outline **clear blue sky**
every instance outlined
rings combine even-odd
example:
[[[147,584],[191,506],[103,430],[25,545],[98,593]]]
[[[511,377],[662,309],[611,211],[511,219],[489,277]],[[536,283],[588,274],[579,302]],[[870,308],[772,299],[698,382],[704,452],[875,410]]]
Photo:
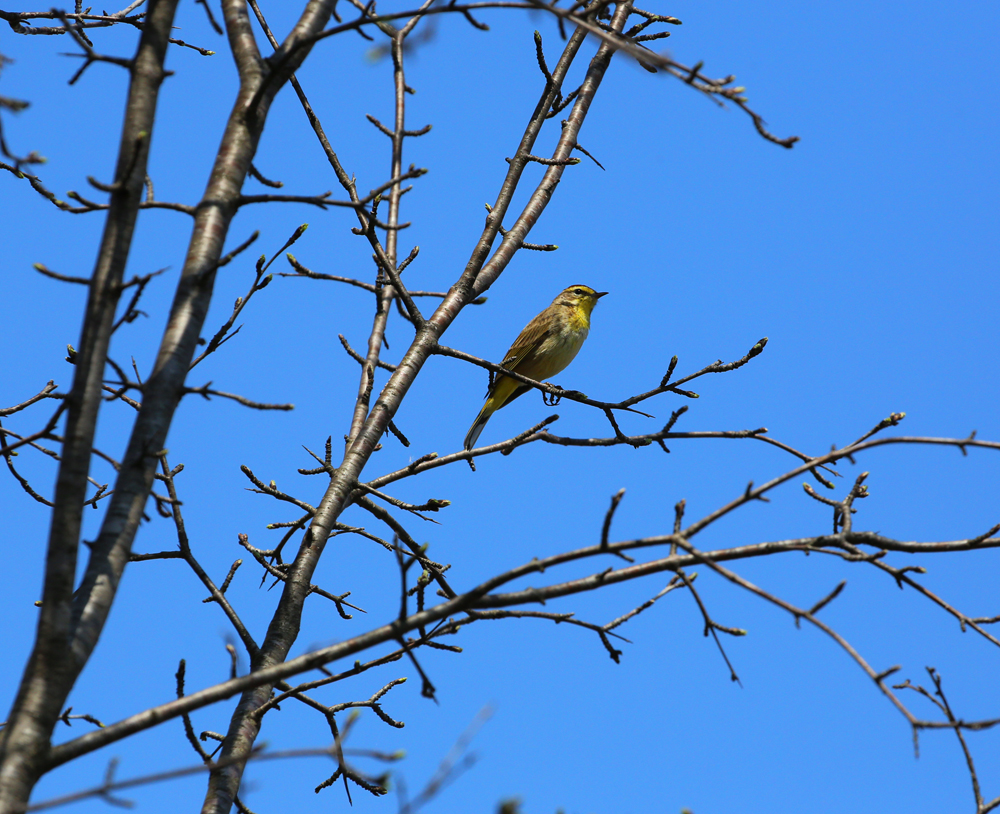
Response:
[[[908,413],[900,434],[998,439],[998,107],[990,86],[1000,67],[1000,6],[987,2],[880,4],[679,3],[652,9],[684,20],[666,43],[673,58],[720,76],[733,73],[776,135],[802,137],[791,152],[764,142],[740,110],[720,110],[691,89],[616,57],[579,140],[607,169],[585,162],[569,169],[531,240],[560,245],[556,254],[521,252],[479,309],[468,309],[443,339],[449,345],[498,360],[522,325],[572,282],[611,292],[596,309],[589,343],[557,383],[612,401],[655,386],[675,353],[681,376],[717,359],[734,360],[767,335],[767,351],[738,372],[703,379],[677,430],[768,428],[774,437],[815,455],[854,439],[894,410]],[[524,814],[658,812],[974,812],[965,761],[951,733],[924,733],[916,760],[907,723],[835,643],[698,568],[702,597],[718,621],[750,632],[725,646],[744,686],[733,685],[689,595],[677,590],[620,630],[632,640],[616,666],[591,633],[538,621],[481,623],[454,640],[465,652],[424,654],[440,703],[425,701],[413,668],[400,662],[318,696],[327,703],[366,698],[394,677],[411,677],[382,700],[402,731],[363,713],[348,746],[408,752],[396,769],[414,794],[484,705],[494,713],[471,744],[478,761],[427,809],[442,814],[493,811],[503,797],[522,797]],[[314,503],[322,485],[295,472],[347,429],[359,370],[341,351],[337,333],[363,348],[373,312],[370,296],[337,284],[277,278],[244,311],[240,335],[194,372],[190,382],[297,407],[292,413],[257,413],[224,401],[186,400],[167,439],[194,548],[216,581],[241,554],[237,533],[266,548],[279,538],[264,527],[294,514],[248,491],[239,464]],[[538,446],[402,483],[392,493],[403,500],[450,499],[438,525],[407,523],[462,588],[529,559],[596,542],[610,496],[626,487],[612,539],[666,533],[682,497],[693,520],[795,464],[778,450],[756,442],[711,440],[634,450],[560,450]],[[530,32],[538,27],[554,60],[557,29],[545,16],[492,11],[489,33],[445,17],[408,63],[408,127],[435,126],[431,134],[407,142],[405,160],[431,170],[404,199],[401,254],[422,247],[407,275],[412,287],[445,290],[463,269],[541,86]],[[807,608],[845,578],[848,588],[823,615],[876,667],[926,685],[925,665],[939,668],[956,714],[968,719],[1000,716],[995,689],[1000,651],[885,575],[827,558],[791,555],[735,565],[742,576]],[[104,637],[71,699],[75,711],[111,722],[173,697],[177,660],[187,658],[190,691],[227,678],[227,622],[178,561],[131,565]],[[73,276],[90,274],[102,216],[62,214],[6,172],[0,178],[4,307],[0,407],[20,402],[52,379],[69,388],[64,346],[77,343],[84,290],[37,276],[33,262]],[[11,149],[47,156],[38,174],[60,197],[71,188],[100,201],[85,176],[110,181],[123,106],[124,70],[96,64],[71,88],[70,41],[7,33],[0,95],[30,99],[33,107],[3,122]],[[903,540],[972,538],[1000,521],[1000,456],[980,450],[895,447],[843,465],[842,493],[859,471],[872,472],[854,524]],[[150,167],[158,199],[196,202],[237,84],[225,42],[210,31],[201,8],[185,3],[177,37],[221,52],[171,51]],[[364,192],[388,179],[388,142],[363,117],[391,120],[391,66],[368,56],[369,43],[351,34],[323,42],[299,75],[345,166]],[[243,210],[230,232],[229,248],[261,229],[255,248],[220,273],[207,331],[212,334],[250,284],[255,256],[275,253],[300,222],[311,226],[292,252],[315,271],[368,278],[373,264],[348,210],[285,205]],[[389,439],[365,472],[373,477],[428,452],[457,451],[485,391],[486,375],[451,359],[434,359],[395,419],[413,446]],[[8,576],[1,600],[7,633],[0,705],[8,708],[34,631],[48,514],[5,474],[0,490]],[[296,654],[355,635],[396,613],[395,571],[373,543],[343,536],[329,548],[316,579],[369,611],[345,623],[320,600],[310,603]],[[143,317],[115,335],[115,360],[149,370],[191,227],[184,214],[142,214],[128,274],[170,268],[148,288]],[[291,194],[342,194],[288,88],[273,108],[254,164]],[[696,542],[708,549],[826,532],[831,515],[793,483],[709,529]],[[107,760],[118,755],[123,778],[196,762],[177,720],[66,767],[38,785],[39,799],[99,783]],[[344,810],[342,790],[311,791],[332,769],[316,759],[252,767],[243,799],[257,812]],[[972,616],[996,616],[996,553],[888,561],[926,566],[924,585]],[[663,577],[547,606],[603,624],[661,590]],[[328,744],[321,719],[288,702],[267,720],[262,739],[273,749]],[[260,641],[278,593],[259,590],[256,567],[244,563],[229,594]],[[142,812],[190,811],[200,804],[205,782],[197,778],[128,792]],[[494,416],[480,442],[505,439],[554,412],[531,394]],[[1000,794],[1000,733],[969,735],[986,798]],[[567,435],[608,435],[602,414],[565,402],[554,430]],[[98,445],[119,456],[130,410],[111,404],[101,416]],[[681,400],[662,395],[648,405],[658,420],[622,417],[627,433],[657,430]],[[136,540],[138,552],[173,548],[172,525],[156,516]],[[51,495],[54,468],[43,456],[22,454],[18,464],[40,492]],[[94,33],[99,51],[130,56],[135,38],[123,31]],[[196,730],[226,731],[230,704],[197,712]],[[397,805],[354,789],[355,812],[391,812]],[[389,325],[390,361],[407,345],[408,328],[397,319]],[[4,421],[18,432],[41,426],[43,410]],[[545,153],[559,131],[555,122],[538,143]],[[605,567],[597,564],[545,577],[566,578]],[[935,711],[915,695],[907,699],[919,715]],[[86,535],[94,535],[101,513],[88,511]],[[376,526],[353,509],[344,521]],[[269,12],[281,33],[292,18]],[[74,811],[106,811],[96,800]],[[60,740],[87,731],[79,721]]]

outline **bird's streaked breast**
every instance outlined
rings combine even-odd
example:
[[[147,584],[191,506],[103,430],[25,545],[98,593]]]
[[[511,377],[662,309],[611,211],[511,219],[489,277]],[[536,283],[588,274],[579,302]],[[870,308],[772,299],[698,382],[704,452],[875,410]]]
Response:
[[[589,332],[586,327],[575,331],[550,335],[541,344],[535,354],[536,358],[542,357],[533,374],[526,374],[540,381],[555,375],[560,372],[570,364],[579,351]]]

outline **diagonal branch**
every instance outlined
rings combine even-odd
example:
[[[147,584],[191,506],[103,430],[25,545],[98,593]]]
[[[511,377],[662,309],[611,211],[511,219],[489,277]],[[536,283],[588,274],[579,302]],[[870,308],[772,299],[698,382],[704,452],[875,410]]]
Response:
[[[9,720],[0,735],[0,809],[14,809],[26,803],[31,790],[44,768],[44,751],[37,739],[48,740],[67,695],[89,656],[106,613],[105,606],[93,637],[84,648],[73,647],[80,605],[73,598],[83,508],[96,425],[101,402],[103,374],[123,278],[139,208],[160,85],[163,79],[167,43],[177,0],[161,0],[147,16],[135,57],[130,66],[131,77],[111,199],[103,236],[91,280],[85,319],[76,359],[74,381],[67,402],[67,425],[55,493],[56,507],[52,515],[38,635]]]

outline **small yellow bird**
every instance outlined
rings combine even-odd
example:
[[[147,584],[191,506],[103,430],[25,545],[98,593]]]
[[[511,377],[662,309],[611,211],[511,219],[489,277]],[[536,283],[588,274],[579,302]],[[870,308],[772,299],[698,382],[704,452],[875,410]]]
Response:
[[[609,292],[598,292],[584,285],[573,285],[561,292],[548,307],[529,322],[516,339],[500,364],[507,369],[538,381],[542,381],[560,372],[568,366],[578,353],[589,333],[591,313],[598,300]],[[472,449],[480,434],[494,412],[532,388],[499,373],[488,393],[486,402],[465,437],[464,449]]]

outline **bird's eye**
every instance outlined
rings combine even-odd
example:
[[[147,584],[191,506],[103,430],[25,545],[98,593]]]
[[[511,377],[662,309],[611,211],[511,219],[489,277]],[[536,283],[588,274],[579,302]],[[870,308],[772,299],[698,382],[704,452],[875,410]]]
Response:
[[[585,292],[581,289],[576,287],[573,291],[574,294],[582,296]]]

